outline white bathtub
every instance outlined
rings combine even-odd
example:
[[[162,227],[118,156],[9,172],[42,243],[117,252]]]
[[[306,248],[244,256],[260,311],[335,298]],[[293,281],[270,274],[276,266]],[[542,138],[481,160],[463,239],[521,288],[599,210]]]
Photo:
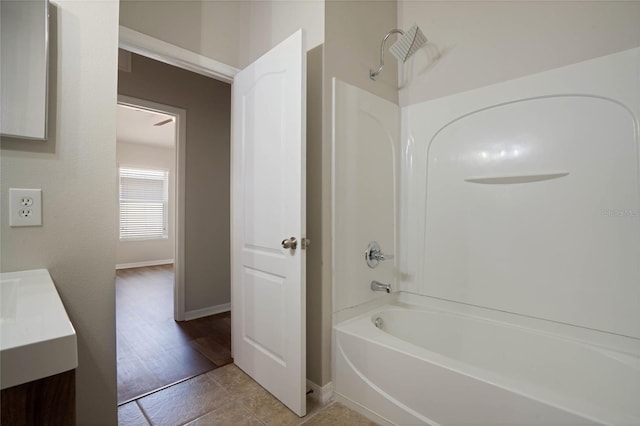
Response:
[[[542,424],[555,425],[578,424],[640,424],[640,340],[449,302],[402,293],[396,302],[339,323],[334,328],[335,367],[334,380],[336,397],[377,420],[396,424],[491,425]],[[373,324],[376,318],[383,319],[381,330]]]

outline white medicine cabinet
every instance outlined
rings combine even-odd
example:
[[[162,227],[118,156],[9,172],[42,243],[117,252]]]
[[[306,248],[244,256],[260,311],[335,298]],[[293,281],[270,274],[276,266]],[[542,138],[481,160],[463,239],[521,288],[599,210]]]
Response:
[[[49,45],[49,0],[2,0],[0,4],[1,31],[0,46],[1,79],[0,84],[1,111],[0,124],[0,135],[12,137],[40,140],[47,139],[47,112]]]

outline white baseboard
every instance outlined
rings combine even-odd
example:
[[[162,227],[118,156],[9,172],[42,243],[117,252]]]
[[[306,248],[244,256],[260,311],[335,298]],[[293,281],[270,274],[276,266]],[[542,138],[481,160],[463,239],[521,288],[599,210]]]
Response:
[[[321,387],[315,383],[309,380],[306,381],[307,389],[313,391],[310,395],[313,399],[317,401],[321,406],[327,404],[333,397],[333,386],[332,382],[327,383],[325,386]]]
[[[358,403],[351,400],[336,392],[333,396],[334,400],[342,404],[348,408],[361,414],[366,417],[370,420],[379,425],[384,426],[394,426],[394,423],[385,418],[380,416],[376,413]]]
[[[140,262],[126,263],[116,265],[116,270],[133,268],[151,266],[155,266],[169,264],[173,264],[175,259],[165,259],[163,260],[157,260]]]
[[[185,320],[191,320],[207,316],[221,313],[225,312],[230,311],[230,303],[223,304],[185,312],[184,317]]]

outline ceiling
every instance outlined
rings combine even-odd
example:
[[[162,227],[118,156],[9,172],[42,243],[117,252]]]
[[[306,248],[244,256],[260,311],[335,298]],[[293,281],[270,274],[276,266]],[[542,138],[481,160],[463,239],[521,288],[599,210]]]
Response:
[[[155,124],[174,118],[172,116],[164,114],[122,105],[117,105],[117,141],[121,142],[141,144],[165,148],[173,148],[175,145],[175,122],[172,121],[160,126],[155,126]]]

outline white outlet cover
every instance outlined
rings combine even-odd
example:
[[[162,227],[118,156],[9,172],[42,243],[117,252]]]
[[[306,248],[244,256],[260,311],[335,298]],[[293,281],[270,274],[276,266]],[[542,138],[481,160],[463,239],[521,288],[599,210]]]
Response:
[[[36,189],[9,188],[10,200],[9,204],[10,212],[10,227],[38,226],[42,226],[42,189]]]

